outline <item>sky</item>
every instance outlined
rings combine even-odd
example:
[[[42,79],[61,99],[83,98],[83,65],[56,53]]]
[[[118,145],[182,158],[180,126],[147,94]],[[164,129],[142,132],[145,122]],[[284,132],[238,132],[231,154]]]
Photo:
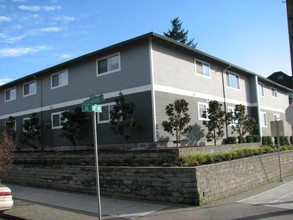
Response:
[[[155,32],[163,35],[171,26],[171,19],[179,17],[182,23],[182,27],[189,31],[188,36],[197,42],[197,49],[265,77],[277,71],[282,71],[291,76],[291,70],[287,16],[285,0],[0,0],[0,85],[6,82],[14,80],[100,49],[151,32]]]

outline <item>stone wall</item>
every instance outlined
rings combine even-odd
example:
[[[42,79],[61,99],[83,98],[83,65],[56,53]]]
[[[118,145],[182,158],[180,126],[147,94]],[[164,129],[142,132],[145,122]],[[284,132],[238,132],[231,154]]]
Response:
[[[279,176],[278,156],[277,152],[269,154],[213,164],[195,167],[110,167],[100,166],[100,172],[101,194],[105,195],[148,200],[199,205],[235,194],[268,182],[278,180]],[[82,192],[95,193],[96,186],[95,179],[95,167],[81,165],[77,166],[69,165],[41,165],[35,166],[31,164],[15,164],[10,174],[4,181],[14,183]],[[293,151],[281,152],[281,157],[283,176],[293,175]]]

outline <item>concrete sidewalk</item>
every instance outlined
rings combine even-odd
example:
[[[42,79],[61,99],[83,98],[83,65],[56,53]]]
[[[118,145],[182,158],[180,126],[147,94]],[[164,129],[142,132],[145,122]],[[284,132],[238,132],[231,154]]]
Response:
[[[75,212],[85,213],[94,216],[98,214],[97,196],[95,195],[60,191],[56,190],[36,188],[32,187],[22,186],[9,184],[5,184],[12,189],[14,199],[18,199],[27,201],[31,202],[35,202],[41,205],[48,205],[54,207],[62,208],[66,210],[71,210]],[[107,216],[112,218],[127,219],[131,219],[140,217],[169,207],[169,204],[159,204],[139,201],[113,198],[101,197],[101,207],[102,211],[103,219],[107,219]]]

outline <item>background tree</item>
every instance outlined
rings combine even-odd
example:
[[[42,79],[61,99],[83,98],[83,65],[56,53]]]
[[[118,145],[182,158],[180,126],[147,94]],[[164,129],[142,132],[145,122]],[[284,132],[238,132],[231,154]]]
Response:
[[[187,45],[188,46],[192,46],[190,47],[196,48],[197,44],[198,43],[194,43],[194,38],[189,40],[188,39],[188,30],[185,31],[184,27],[183,29],[182,27],[182,23],[179,18],[179,17],[174,18],[176,19],[171,20],[172,28],[167,30],[169,31],[164,33],[165,36],[173,39],[179,42]]]
[[[42,140],[41,133],[41,125],[39,125],[39,119],[37,115],[37,113],[33,113],[30,118],[24,121],[23,128],[23,137],[22,143],[27,145],[35,149],[37,149]]]
[[[164,130],[174,136],[175,134],[176,142],[175,141],[176,145],[178,148],[178,144],[182,141],[181,140],[182,135],[186,135],[187,134],[191,131],[192,127],[192,126],[188,125],[191,119],[189,114],[187,113],[189,109],[188,108],[188,103],[183,99],[179,99],[174,101],[174,103],[172,103],[166,106],[165,111],[166,115],[167,115],[169,120],[167,121],[163,121],[162,124]]]
[[[207,110],[205,111],[204,112],[202,116],[203,118],[207,118],[208,120],[203,121],[203,125],[207,126],[208,132],[205,136],[209,139],[213,139],[214,141],[214,145],[216,145],[216,141],[224,136],[224,132],[223,129],[225,122],[225,112],[226,111],[222,110],[222,104],[221,104],[216,101],[209,101]]]
[[[123,94],[124,93],[119,92],[119,97],[115,99],[115,104],[112,108],[110,112],[110,121],[111,125],[110,128],[114,133],[114,134],[122,137],[123,139],[123,148],[125,143],[126,142],[130,139],[132,129],[140,129],[141,127],[137,120],[135,120],[134,115],[134,104],[130,102],[130,103],[126,102],[126,100]]]
[[[62,131],[60,135],[63,137],[65,137],[71,142],[73,146],[77,146],[76,145],[77,140],[81,140],[85,137],[88,132],[89,126],[89,119],[87,115],[83,112],[82,111],[81,107],[76,107],[73,112],[66,111],[62,113],[61,119]]]
[[[14,147],[15,144],[14,141],[8,133],[7,133],[5,129],[2,129],[2,131],[0,135],[0,181],[1,183],[1,179],[7,175],[13,164],[13,155],[12,151]]]
[[[232,112],[227,113],[227,115],[228,123],[232,125],[232,133],[236,131],[239,135],[239,142],[242,143],[244,135],[248,132],[252,132],[255,128],[256,126],[256,122],[254,118],[246,114],[244,105],[238,104],[239,105],[235,105],[234,111]]]

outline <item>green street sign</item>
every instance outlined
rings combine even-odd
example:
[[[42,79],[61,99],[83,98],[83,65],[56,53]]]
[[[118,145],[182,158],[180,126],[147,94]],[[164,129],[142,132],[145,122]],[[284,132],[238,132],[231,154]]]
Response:
[[[83,104],[88,105],[92,104],[91,105],[102,103],[104,101],[104,97],[103,94],[101,95],[90,97],[89,98],[89,99],[84,101]]]
[[[102,106],[100,105],[82,104],[82,112],[102,112]]]

